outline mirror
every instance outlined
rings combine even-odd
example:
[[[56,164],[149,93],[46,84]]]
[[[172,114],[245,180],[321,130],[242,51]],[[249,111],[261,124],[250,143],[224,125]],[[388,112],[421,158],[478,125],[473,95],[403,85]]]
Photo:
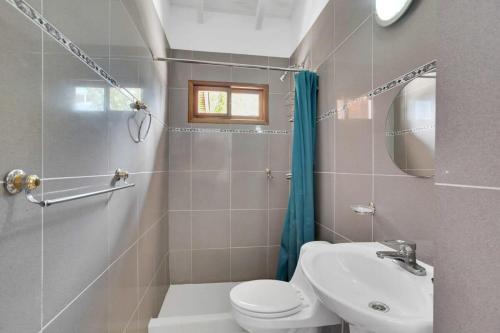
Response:
[[[435,137],[436,99],[436,72],[430,72],[414,79],[403,87],[392,103],[387,115],[385,128],[386,148],[391,158],[398,167],[407,174],[419,177],[432,177],[434,173]]]
[[[400,18],[402,17],[412,3],[412,0],[376,0],[376,19],[377,23],[381,26],[386,27],[396,22]]]

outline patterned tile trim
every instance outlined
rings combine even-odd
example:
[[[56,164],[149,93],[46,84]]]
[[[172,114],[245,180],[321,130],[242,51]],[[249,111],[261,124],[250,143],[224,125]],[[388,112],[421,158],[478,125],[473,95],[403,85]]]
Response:
[[[344,112],[353,104],[363,99],[367,98],[371,98],[380,94],[388,91],[394,88],[405,84],[416,78],[421,76],[434,70],[437,68],[437,62],[438,61],[434,60],[413,70],[373,90],[368,93],[357,98],[349,102],[343,106],[339,109],[334,108],[327,111],[317,116],[317,122],[333,117],[336,114],[340,112]]]
[[[15,8],[43,31],[55,40],[59,44],[107,82],[111,85],[117,88],[125,95],[134,101],[138,100],[130,91],[120,86],[119,82],[108,73],[80,48],[44,17],[24,0],[5,0]]]
[[[375,96],[399,86],[403,85],[414,79],[423,75],[436,69],[437,63],[438,61],[434,60],[413,70],[375,89],[368,93],[366,96],[371,97]]]
[[[284,135],[289,134],[289,130],[265,130],[243,129],[236,129],[214,128],[183,128],[169,127],[169,132],[195,133],[216,133],[239,134],[263,134]]]
[[[428,126],[421,127],[415,128],[407,129],[395,131],[387,131],[386,130],[385,135],[389,137],[393,136],[397,136],[412,133],[416,133],[423,132],[435,129],[435,127],[434,125],[430,125]]]

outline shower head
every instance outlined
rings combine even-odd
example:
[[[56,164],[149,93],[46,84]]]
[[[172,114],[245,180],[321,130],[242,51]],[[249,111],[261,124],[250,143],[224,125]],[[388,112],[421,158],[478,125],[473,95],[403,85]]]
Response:
[[[280,77],[280,81],[283,82],[284,82],[288,75],[288,71],[285,71]]]

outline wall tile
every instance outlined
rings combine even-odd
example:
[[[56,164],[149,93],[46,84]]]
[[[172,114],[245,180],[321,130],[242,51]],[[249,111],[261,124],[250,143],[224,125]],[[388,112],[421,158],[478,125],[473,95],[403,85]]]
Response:
[[[269,182],[269,209],[283,208],[288,208],[289,191],[290,181],[286,179],[286,172],[273,172],[273,178]]]
[[[432,179],[428,179],[411,177],[395,177],[375,176],[375,195],[376,213],[374,216],[374,240],[379,241],[395,239],[403,239],[417,242],[417,253],[420,259],[432,265],[435,251],[434,245],[435,231],[436,226],[434,217],[436,212],[435,205],[434,185]]]
[[[2,96],[2,120],[0,124],[0,130],[4,135],[0,149],[0,155],[8,158],[1,158],[0,167],[3,173],[22,166],[29,166],[30,170],[25,171],[41,175],[42,166],[42,79],[42,39],[39,29],[20,16],[19,12],[7,3],[3,3],[0,7],[0,27],[2,31],[0,42],[3,46],[0,55],[0,75],[3,79],[0,83],[0,96]],[[36,7],[40,7],[40,0],[30,2]]]
[[[312,67],[317,68],[334,49],[334,1],[329,1],[316,20],[315,24],[311,28],[310,32],[312,41],[312,47],[314,51],[312,54]]]
[[[272,171],[289,171],[290,167],[291,135],[269,135],[269,166]]]
[[[177,62],[169,63],[168,81],[169,87],[174,88],[188,88],[188,82],[191,78],[192,65],[184,63]],[[171,56],[177,58],[192,59],[193,55],[193,51],[177,50],[172,50]]]
[[[170,278],[172,284],[182,284],[191,282],[191,251],[177,251],[169,253]]]
[[[183,174],[174,180],[172,180],[177,174],[161,173],[143,174],[137,175],[138,183],[137,187],[138,195],[139,232],[142,234],[163,217],[167,212],[167,207],[170,202],[169,198],[173,197],[171,202],[175,205],[182,205],[178,202],[184,203],[185,202],[189,203],[189,200],[181,201],[185,199],[182,190],[178,189],[175,193],[175,196],[170,196],[166,189],[171,182],[175,185],[179,184],[184,185],[183,181],[186,181]]]
[[[407,13],[397,22],[389,27],[385,28],[380,26],[374,21],[373,28],[373,37],[374,87],[381,85],[422,65],[436,58],[437,29],[436,6],[437,1],[433,0],[413,2]]]
[[[455,188],[436,186],[438,214],[436,220],[437,244],[435,294],[435,331],[440,332],[466,331],[489,332],[495,332],[500,326],[498,293],[494,289],[500,279],[500,266],[497,254],[500,253],[500,227],[498,223],[500,191],[494,191],[460,188]]]
[[[370,91],[372,86],[372,60],[371,56],[372,34],[372,23],[370,19],[361,26],[336,52],[334,57],[335,77],[334,83],[337,107],[344,105],[348,101],[356,98]]]
[[[318,223],[317,222],[315,226],[316,228],[315,233],[316,231],[315,239],[321,241],[326,241],[332,243],[334,242],[334,234],[332,230],[327,228],[323,225]]]
[[[43,230],[44,234],[43,261],[43,286],[44,290],[43,297],[43,320],[45,324],[83,290],[100,274],[106,269],[108,262],[108,229],[106,212],[107,208],[105,196],[98,196],[75,201],[44,209],[44,219]],[[45,182],[44,188],[45,192],[49,193],[56,189],[76,187],[76,183],[93,184],[92,189],[105,188],[95,184],[102,184],[100,179],[91,178],[89,179],[72,181],[68,180]],[[72,195],[86,192],[89,188],[44,195],[46,199],[67,195]]]
[[[105,274],[96,281],[68,308],[54,321],[48,327],[44,329],[44,332],[53,333],[61,333],[74,332],[76,327],[79,333],[104,333],[108,332],[108,311],[107,307],[108,301],[108,296],[107,291],[109,283],[107,275]]]
[[[143,119],[137,114],[133,112],[122,112],[114,111],[107,114],[107,149],[109,154],[108,157],[107,173],[112,173],[118,168],[126,170],[129,172],[136,172],[142,170],[141,159],[136,158],[142,154],[139,145],[132,140],[137,138],[136,137],[132,138],[130,132],[137,134],[138,128],[136,125],[136,119],[139,121]]]
[[[285,209],[273,209],[269,211],[269,245],[278,245],[281,243],[281,239],[284,222],[287,210]]]
[[[339,234],[348,238],[353,241],[372,241],[372,217],[367,215],[357,215],[351,211],[350,206],[356,204],[368,204],[372,199],[372,177],[361,175],[345,175],[337,174],[335,180],[335,227],[334,231]]]
[[[1,189],[0,198],[0,266],[4,268],[0,277],[0,293],[2,297],[0,308],[0,331],[11,332],[34,332],[40,329],[41,295],[41,266],[42,260],[41,256],[42,238],[42,209],[28,202],[23,194],[12,196]]]
[[[372,173],[372,109],[370,100],[361,100],[349,106],[348,111],[338,113],[335,122],[335,171],[347,173]]]
[[[125,190],[114,192],[108,201],[108,230],[109,238],[108,242],[109,250],[109,261],[110,263],[120,256],[126,250],[137,240],[139,233],[138,206],[137,205],[137,188],[130,188]],[[128,181],[131,183],[136,183],[136,175],[131,175]]]
[[[268,209],[268,192],[267,188],[268,184],[267,177],[265,172],[233,172],[231,175],[231,209]]]
[[[169,132],[169,170],[173,171],[177,170],[182,171],[187,171],[191,170],[191,145],[192,133]]]
[[[164,258],[160,250],[161,246],[160,243],[165,242],[160,231],[161,226],[160,222],[153,227],[139,240],[138,247],[138,267],[139,275],[138,273],[139,291],[139,297],[143,297],[146,291],[146,288],[151,284],[156,273],[160,267],[161,260]]]
[[[336,99],[335,100],[334,73],[334,68],[333,53],[324,61],[318,69],[319,80],[318,97],[318,109],[317,114],[319,115],[326,112],[335,107]]]
[[[211,81],[218,81],[227,82],[231,81],[231,68],[226,66],[207,65],[197,64],[193,64],[192,67],[192,80]]]
[[[231,247],[264,246],[268,244],[268,210],[249,210],[247,211],[244,210],[240,211],[231,211]]]
[[[268,252],[268,279],[275,279],[277,274],[277,270],[279,261],[279,257],[280,247],[278,246],[272,246],[274,247],[269,247],[267,248]]]
[[[138,294],[138,255],[137,246],[134,246],[121,257],[110,269],[107,274],[109,283],[108,290],[109,296],[108,300],[109,330],[110,333],[119,333],[123,332],[139,301]]]
[[[168,202],[168,206],[170,210],[186,210],[190,209],[191,205],[191,174],[187,172],[170,172],[169,175]]]
[[[291,115],[289,108],[286,104],[286,94],[269,94],[269,129],[282,130],[289,130],[291,124],[289,120]]]
[[[353,33],[356,28],[366,19],[372,14],[372,9],[374,2],[371,0],[339,0],[334,3],[335,9],[335,29],[334,36],[335,48],[347,38],[349,34]]]
[[[230,146],[231,142],[230,141],[231,138],[229,134],[203,133],[194,133],[192,137],[193,142],[192,145],[192,166],[193,170],[229,170]]]
[[[228,248],[230,243],[230,216],[229,211],[196,211],[192,213],[192,233],[193,249],[205,249],[224,248]]]
[[[188,89],[177,89],[169,88],[168,91],[168,122],[169,126],[174,127],[190,127],[190,124],[188,122]]]
[[[229,248],[224,250],[199,250],[193,251],[193,283],[226,282],[229,278],[229,267],[230,261]]]
[[[82,106],[75,105],[76,89],[88,87],[100,89],[103,95],[106,84],[78,60],[69,54],[61,53],[44,57],[44,133],[44,177],[52,177],[95,175],[107,174],[108,166],[107,133],[107,116],[105,110],[105,100],[96,108],[100,111],[79,110]]]
[[[187,250],[191,249],[191,211],[170,211],[168,220],[169,224],[169,251],[183,250]]]
[[[498,171],[500,156],[498,148],[500,116],[498,112],[498,100],[496,96],[499,88],[498,55],[500,50],[496,39],[499,34],[498,17],[495,3],[487,2],[474,9],[470,16],[456,8],[450,11],[450,17],[440,21],[446,11],[445,6],[451,3],[439,1],[440,24],[439,65],[438,63],[437,98],[436,165],[437,169],[436,182],[500,187],[500,179]]]
[[[43,15],[55,26],[67,36],[69,36],[73,42],[84,50],[89,56],[103,60],[98,60],[100,65],[107,69],[109,68],[108,59],[109,61],[109,5],[107,1],[93,0],[83,2],[75,0],[64,1],[58,0],[43,0]],[[54,43],[44,45],[45,52],[56,53],[66,53],[65,49]],[[45,34],[44,39],[47,40],[51,38]],[[76,17],[74,13],[80,13]]]
[[[231,249],[231,277],[232,281],[244,281],[249,280],[262,279],[267,276],[267,247],[255,247],[253,248],[237,248]]]
[[[228,172],[195,172],[192,176],[192,208],[196,210],[223,209],[229,208],[229,187],[230,185]]]
[[[314,162],[315,171],[328,172],[333,171],[334,139],[335,138],[334,133],[335,129],[333,119],[326,119],[317,123],[316,145],[315,152],[315,164]]]
[[[263,171],[269,166],[268,161],[268,135],[232,134],[231,163],[231,169],[234,171]]]
[[[260,69],[238,68],[231,68],[231,81],[234,82],[248,83],[259,84],[269,84],[269,71],[264,69]],[[265,65],[267,66],[267,62]]]
[[[315,185],[315,191],[316,191],[314,200],[315,202],[315,220],[333,230],[334,224],[334,175],[325,173],[319,173],[314,175]]]

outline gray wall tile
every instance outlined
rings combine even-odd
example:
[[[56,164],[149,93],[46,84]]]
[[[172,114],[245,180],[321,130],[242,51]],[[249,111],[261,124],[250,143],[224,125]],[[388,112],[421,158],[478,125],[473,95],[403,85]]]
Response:
[[[192,138],[192,170],[229,170],[230,146],[231,140],[230,134],[206,133],[193,133]]]
[[[500,279],[500,267],[497,255],[500,251],[500,228],[498,222],[500,191],[495,191],[461,188],[453,188],[436,186],[438,214],[436,220],[436,246],[437,254],[435,266],[437,267],[435,285],[435,331],[440,332],[466,331],[495,332],[500,326],[498,293],[494,290]]]
[[[357,27],[372,14],[372,8],[374,5],[374,1],[370,0],[339,0],[334,3],[335,21],[335,28],[334,37],[335,47],[339,46]]]
[[[223,282],[229,280],[230,260],[229,248],[222,250],[199,250],[193,251],[193,283],[198,283]]]
[[[192,212],[192,235],[193,249],[205,249],[228,248],[230,244],[230,215],[229,211],[221,210],[223,211],[196,211]]]
[[[231,211],[231,246],[235,247],[266,246],[268,243],[268,210],[242,210],[240,211]]]
[[[103,333],[108,332],[108,325],[109,319],[107,306],[108,302],[108,288],[109,284],[108,277],[105,273],[85,291],[76,301],[51,323],[48,327],[44,329],[44,332],[57,333],[75,332],[75,329],[83,333]]]
[[[229,209],[229,190],[230,184],[229,177],[229,173],[224,171],[219,172],[196,172],[192,174],[192,208],[196,210],[223,209]]]
[[[263,172],[235,172],[231,174],[231,208],[236,209],[268,209],[268,193],[267,189],[268,183],[266,174]]]
[[[82,291],[100,274],[105,270],[108,264],[108,237],[106,197],[98,196],[83,200],[74,201],[44,209],[44,213],[43,282],[43,322],[46,323],[61,310]],[[60,184],[45,183],[45,193],[50,193],[53,186],[71,188],[70,181],[59,181]],[[45,198],[84,193],[89,188],[54,194],[46,194]],[[85,183],[95,183],[100,180],[95,179],[85,179]]]
[[[372,199],[372,177],[364,175],[348,175],[338,174],[335,178],[335,231],[353,241],[372,241],[372,220],[371,216],[365,215],[357,215],[352,212],[350,206],[354,204],[368,204]]]
[[[249,248],[235,248],[231,249],[231,279],[234,281],[240,281],[262,279],[267,276],[267,247],[251,247]]]

